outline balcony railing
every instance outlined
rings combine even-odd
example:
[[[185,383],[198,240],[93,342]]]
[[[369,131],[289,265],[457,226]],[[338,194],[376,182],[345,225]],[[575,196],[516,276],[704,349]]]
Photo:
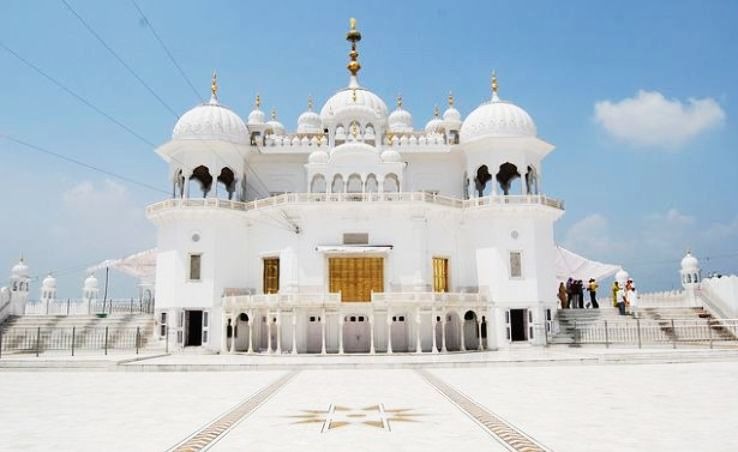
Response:
[[[120,299],[108,300],[104,302],[102,300],[90,301],[77,299],[73,300],[54,300],[49,302],[41,301],[30,301],[26,303],[24,313],[26,315],[56,315],[60,316],[77,315],[112,314],[149,314],[154,312],[154,302],[131,299]]]
[[[564,210],[563,201],[541,195],[497,195],[465,200],[424,192],[403,192],[401,193],[289,193],[247,202],[243,202],[214,198],[178,198],[165,200],[151,205],[147,207],[147,214],[154,214],[163,210],[175,208],[216,208],[247,212],[269,207],[304,204],[361,202],[362,203],[424,203],[434,205],[464,209],[486,206],[525,205],[541,205],[557,209]]]

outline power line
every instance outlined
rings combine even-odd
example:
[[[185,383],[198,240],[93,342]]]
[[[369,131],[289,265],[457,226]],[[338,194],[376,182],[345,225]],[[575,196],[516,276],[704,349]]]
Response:
[[[66,0],[61,0],[64,5],[73,13],[82,24],[108,51],[112,55],[127,69],[129,73],[135,77],[139,82],[143,86],[158,100],[160,104],[164,106],[174,117],[179,118],[179,115],[144,81],[102,38],[84,19],[80,14],[76,12]]]
[[[140,181],[115,173],[111,171],[94,166],[56,152],[46,149],[42,147],[14,137],[8,135],[0,132],[0,137],[12,142],[65,161],[106,175],[126,182],[132,184],[155,191],[169,195],[169,192]]]
[[[0,41],[0,47],[13,56],[18,60],[45,78],[59,88],[99,114],[112,122],[139,140],[152,148],[157,146],[136,132],[128,126],[96,106],[84,97],[66,86],[43,70]]]
[[[196,89],[191,81],[174,57],[156,31],[152,23],[144,13],[135,0],[131,0],[131,2],[143,19],[145,24],[167,55],[169,59],[189,86],[197,98],[203,103],[205,100]]]

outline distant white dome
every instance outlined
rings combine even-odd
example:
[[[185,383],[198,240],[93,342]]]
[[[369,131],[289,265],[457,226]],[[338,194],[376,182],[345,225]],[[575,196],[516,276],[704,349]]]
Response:
[[[277,120],[276,110],[272,110],[271,120],[266,122],[267,130],[271,130],[271,134],[278,136],[283,136],[285,133],[285,128],[282,123]]]
[[[391,132],[412,132],[413,130],[411,113],[403,108],[402,102],[402,96],[397,96],[397,106],[395,110],[391,112],[388,118],[388,127]]]
[[[56,286],[56,278],[55,278],[50,274],[49,274],[43,279],[42,283],[42,287],[45,289],[54,289]]]
[[[462,143],[485,137],[499,138],[518,137],[535,137],[537,133],[534,121],[526,111],[512,103],[500,100],[495,94],[492,100],[481,105],[469,114],[463,122],[460,131],[460,139]]]
[[[172,131],[172,140],[218,140],[241,144],[248,144],[248,133],[245,125],[240,117],[234,112],[218,103],[217,99],[214,95],[208,103],[201,104],[190,110],[180,117]]]
[[[312,110],[312,100],[310,100],[308,104],[308,109],[304,112],[298,117],[297,126],[297,133],[319,133],[323,132],[322,123],[320,117],[317,113]]]
[[[379,125],[384,125],[387,119],[388,111],[386,104],[381,98],[372,92],[360,86],[353,76],[348,87],[338,92],[328,99],[321,109],[320,116],[323,124],[334,124],[343,123],[344,127],[348,127],[349,122],[356,120],[362,122],[370,122],[374,124],[375,128]]]
[[[312,152],[309,156],[309,163],[314,164],[321,164],[329,162],[329,154],[324,150],[320,149]]]
[[[685,256],[681,261],[681,266],[682,272],[687,273],[694,273],[699,271],[699,263],[698,259],[691,254],[691,252],[687,252]]]
[[[447,129],[454,130],[458,130],[462,125],[461,114],[457,109],[450,105],[443,113],[443,120],[446,125]]]
[[[22,257],[17,264],[12,268],[11,273],[14,278],[28,278],[29,267],[25,263]]]
[[[98,281],[94,274],[91,274],[85,279],[84,284],[84,289],[87,290],[92,290],[97,289],[98,285]]]
[[[440,131],[444,129],[444,121],[437,117],[435,117],[428,122],[425,127],[425,131],[428,133],[440,133]]]
[[[387,149],[382,152],[380,156],[383,161],[386,162],[401,162],[402,160],[401,154],[397,151],[392,149]]]
[[[264,112],[259,109],[255,109],[250,112],[248,116],[247,123],[249,125],[263,124],[265,121],[265,116]]]

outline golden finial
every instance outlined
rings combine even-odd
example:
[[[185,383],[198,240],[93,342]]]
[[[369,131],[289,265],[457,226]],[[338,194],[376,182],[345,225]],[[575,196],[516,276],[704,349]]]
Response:
[[[496,74],[496,73],[493,69],[492,75],[492,79],[491,83],[493,94],[494,95],[496,96],[498,93],[498,84]]]
[[[354,138],[356,138],[358,135],[359,131],[358,124],[355,122],[354,122],[351,127],[351,132]]]
[[[313,100],[312,96],[308,96],[308,100],[307,107],[308,111],[312,111],[313,107]]]
[[[448,99],[448,105],[449,107],[453,107],[454,105],[454,97],[452,92],[450,91],[449,90]]]
[[[276,108],[273,108],[271,112],[271,118],[272,120],[276,120],[277,118],[277,113]]]
[[[261,98],[259,94],[257,92],[255,100],[255,107],[258,111],[260,109],[261,103]]]
[[[397,107],[398,109],[402,109],[403,103],[403,99],[401,95],[398,95],[396,99],[397,101]]]
[[[434,108],[434,117],[437,118],[439,117],[440,113],[440,111],[438,105],[435,105]]]
[[[355,18],[350,18],[350,29],[347,33],[346,38],[351,44],[351,50],[349,54],[350,60],[347,66],[347,68],[353,76],[356,76],[359,71],[361,67],[358,61],[359,52],[358,54],[356,43],[361,40],[361,34],[356,28],[357,22]]]
[[[213,97],[217,99],[217,92],[218,88],[217,81],[217,73],[214,71],[212,75],[211,84],[211,92]]]

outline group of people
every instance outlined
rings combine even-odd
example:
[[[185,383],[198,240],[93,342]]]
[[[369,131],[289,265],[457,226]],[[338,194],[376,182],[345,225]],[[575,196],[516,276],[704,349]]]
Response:
[[[628,279],[624,287],[621,287],[618,281],[614,281],[611,289],[612,291],[612,299],[613,307],[617,307],[620,315],[628,315],[627,311],[629,308],[631,314],[634,318],[638,318],[638,293],[632,279]]]
[[[586,289],[589,293],[590,300],[584,305],[584,284],[582,280],[574,280],[571,276],[565,284],[561,281],[558,291],[558,296],[560,303],[562,309],[582,309],[587,308],[598,309],[599,307],[597,300],[597,290],[599,286],[594,278],[589,279]]]

